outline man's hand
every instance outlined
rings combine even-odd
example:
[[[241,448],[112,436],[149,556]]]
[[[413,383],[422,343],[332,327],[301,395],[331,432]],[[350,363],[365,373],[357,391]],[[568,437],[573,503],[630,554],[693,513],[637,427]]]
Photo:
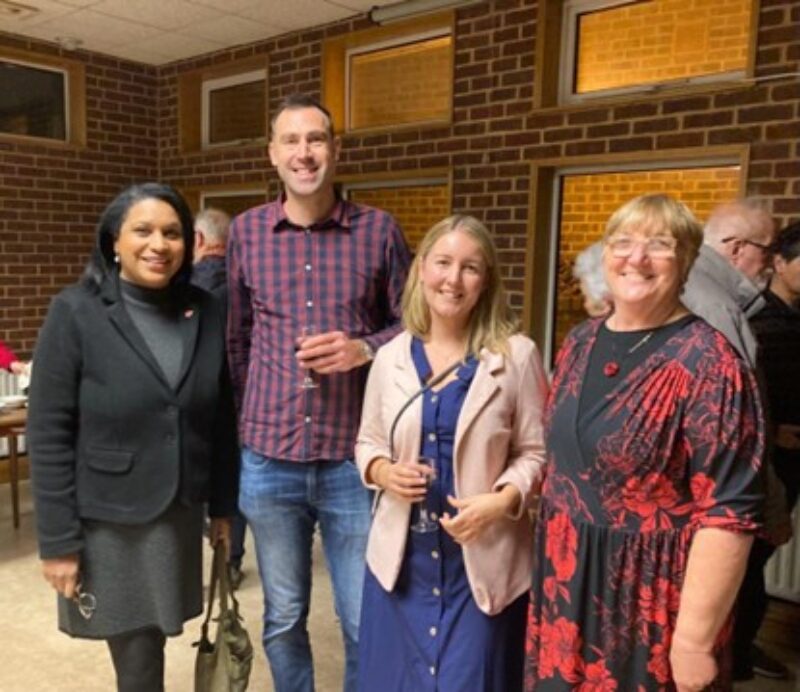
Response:
[[[75,594],[79,579],[80,562],[78,554],[72,554],[64,556],[44,559],[42,561],[42,570],[45,580],[59,593],[68,599],[72,599]]]
[[[295,353],[301,368],[324,375],[339,372],[345,372],[361,366],[368,362],[363,349],[361,339],[349,339],[344,332],[334,331],[310,336],[298,341],[298,349]]]

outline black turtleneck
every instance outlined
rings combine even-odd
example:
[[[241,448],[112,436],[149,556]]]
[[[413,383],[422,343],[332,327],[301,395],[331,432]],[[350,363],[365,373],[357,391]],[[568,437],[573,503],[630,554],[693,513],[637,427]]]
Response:
[[[163,372],[168,382],[174,387],[177,383],[183,355],[183,343],[179,327],[180,312],[169,288],[153,289],[134,284],[120,279],[120,291],[127,311]]]

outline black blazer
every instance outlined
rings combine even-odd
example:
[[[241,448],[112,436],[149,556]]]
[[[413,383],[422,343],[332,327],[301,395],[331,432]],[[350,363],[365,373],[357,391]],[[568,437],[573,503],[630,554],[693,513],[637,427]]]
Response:
[[[53,299],[34,352],[27,432],[41,557],[55,557],[82,550],[81,519],[94,519],[123,524],[145,524],[162,514],[174,500],[187,504],[208,501],[211,516],[232,516],[237,510],[239,459],[234,408],[224,349],[224,326],[218,303],[209,294],[194,286],[181,289],[181,323],[184,351],[178,384],[171,387],[123,305],[117,276],[108,279],[97,293],[82,283],[65,289]]]

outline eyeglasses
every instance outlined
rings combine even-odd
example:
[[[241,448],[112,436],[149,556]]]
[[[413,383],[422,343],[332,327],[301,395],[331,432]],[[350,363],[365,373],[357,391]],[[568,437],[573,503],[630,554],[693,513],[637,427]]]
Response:
[[[743,244],[752,245],[760,250],[765,253],[769,253],[771,249],[769,245],[763,244],[749,239],[739,238],[733,236],[724,238],[720,241],[722,244],[726,244],[730,242],[738,242]]]
[[[91,619],[97,607],[97,598],[91,593],[82,591],[79,585],[72,599],[77,606],[79,612],[82,617],[87,620]]]
[[[649,257],[654,258],[670,258],[676,255],[677,242],[674,238],[667,236],[655,236],[648,238],[639,238],[631,236],[616,236],[607,240],[606,244],[610,250],[612,256],[616,258],[629,258],[633,253],[637,246],[641,246]]]

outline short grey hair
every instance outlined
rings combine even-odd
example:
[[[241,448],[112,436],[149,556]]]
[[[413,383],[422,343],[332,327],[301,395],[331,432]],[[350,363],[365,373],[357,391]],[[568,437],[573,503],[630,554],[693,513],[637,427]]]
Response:
[[[587,297],[591,300],[599,302],[609,298],[610,292],[604,274],[602,261],[603,251],[603,243],[598,241],[589,246],[577,255],[573,267],[573,275],[577,280],[581,281]]]
[[[230,216],[225,212],[221,210],[213,208],[208,208],[199,212],[195,218],[195,229],[198,230],[211,241],[215,243],[225,245],[227,242],[228,230],[231,220]]]

